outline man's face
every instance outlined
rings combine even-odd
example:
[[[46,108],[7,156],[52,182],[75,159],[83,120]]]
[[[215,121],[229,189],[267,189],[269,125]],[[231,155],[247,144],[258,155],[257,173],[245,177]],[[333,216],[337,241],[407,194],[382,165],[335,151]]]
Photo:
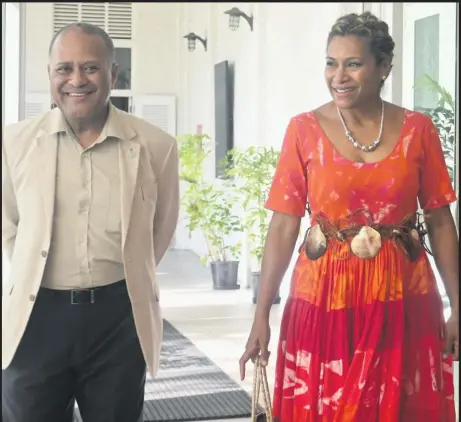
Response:
[[[100,37],[86,34],[79,29],[70,29],[59,36],[54,45],[51,53],[48,67],[51,93],[55,104],[60,108],[67,120],[77,120],[82,121],[91,120],[102,112],[108,104],[111,91],[115,84],[117,73],[117,66],[108,60],[105,44]]]

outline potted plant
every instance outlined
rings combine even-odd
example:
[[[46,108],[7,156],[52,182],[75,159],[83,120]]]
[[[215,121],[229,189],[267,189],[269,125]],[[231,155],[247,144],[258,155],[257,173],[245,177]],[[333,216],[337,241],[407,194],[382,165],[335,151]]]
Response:
[[[266,147],[251,147],[244,151],[232,150],[229,155],[227,175],[234,178],[244,211],[245,211],[244,226],[248,233],[250,246],[250,253],[252,260],[252,271],[253,303],[256,303],[258,294],[264,246],[269,224],[270,212],[264,206],[276,167],[279,157],[279,153],[272,148]],[[278,304],[281,300],[278,292],[273,303]]]
[[[204,234],[207,244],[208,254],[202,260],[202,262],[209,262],[211,270],[214,288],[227,290],[241,288],[238,284],[238,275],[239,259],[241,248],[241,242],[235,239],[244,229],[239,217],[233,211],[236,204],[236,198],[231,184],[224,183],[222,186],[204,186],[202,192],[203,199],[208,203],[204,210],[204,217],[201,221],[201,229]]]
[[[184,135],[180,140],[179,154],[181,167],[180,172],[180,179],[188,184],[182,196],[181,203],[187,217],[187,226],[190,235],[194,230],[200,230],[204,237],[207,249],[207,254],[201,258],[201,263],[210,265],[214,289],[238,289],[238,273],[240,246],[240,242],[235,241],[235,236],[243,230],[240,220],[233,212],[236,198],[233,194],[232,185],[218,180],[213,183],[207,182],[204,177],[203,166],[212,151],[212,143],[208,135]]]

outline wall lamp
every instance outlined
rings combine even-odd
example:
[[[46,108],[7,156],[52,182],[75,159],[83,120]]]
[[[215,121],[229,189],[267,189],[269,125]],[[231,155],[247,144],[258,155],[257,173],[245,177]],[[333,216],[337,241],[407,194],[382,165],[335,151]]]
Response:
[[[198,40],[203,44],[205,52],[206,50],[207,52],[207,40],[202,38],[194,33],[192,32],[182,37],[187,39],[188,41],[188,50],[191,52],[195,51],[196,47],[196,40]]]
[[[236,31],[239,27],[240,23],[240,17],[243,17],[248,23],[250,27],[251,31],[253,31],[253,16],[249,16],[238,8],[235,7],[223,13],[230,15],[229,16],[229,27],[232,31]]]

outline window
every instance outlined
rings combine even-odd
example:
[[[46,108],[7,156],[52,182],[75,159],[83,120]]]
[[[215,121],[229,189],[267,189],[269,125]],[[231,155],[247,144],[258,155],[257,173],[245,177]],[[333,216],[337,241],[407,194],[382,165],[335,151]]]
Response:
[[[90,23],[101,27],[114,39],[130,40],[132,36],[132,3],[128,2],[104,2],[68,3],[61,2],[57,3],[53,3],[53,28],[55,33],[63,27],[71,23],[80,21]]]
[[[131,61],[131,48],[115,48],[115,60],[118,65],[118,77],[115,86],[115,90],[131,90],[131,70],[132,66]]]

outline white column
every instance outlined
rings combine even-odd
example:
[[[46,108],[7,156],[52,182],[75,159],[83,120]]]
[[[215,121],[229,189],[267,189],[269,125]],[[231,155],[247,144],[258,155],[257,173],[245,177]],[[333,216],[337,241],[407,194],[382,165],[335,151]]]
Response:
[[[403,84],[403,78],[402,74],[403,70],[402,50],[403,40],[403,2],[395,3],[385,3],[384,8],[385,14],[384,19],[389,25],[390,31],[395,43],[393,64],[393,68],[389,79],[387,83],[387,88],[389,91],[389,100],[398,105],[402,106]]]
[[[403,32],[403,3],[398,3],[394,2],[384,3],[364,2],[363,4],[363,11],[368,11],[372,13],[378,18],[384,21],[388,24],[390,33],[394,40],[395,44],[393,64],[393,68],[382,93],[383,99],[398,105],[402,105],[402,54]]]
[[[5,80],[2,93],[4,98],[4,124],[7,125],[19,121],[19,57],[20,53],[19,34],[19,5],[11,2],[1,4],[5,6],[3,31],[4,35],[3,39],[5,52],[4,69],[3,76]]]
[[[18,113],[19,121],[25,118],[26,90],[26,22],[26,3],[20,2],[17,6],[19,9],[19,66],[19,82],[18,91],[19,99],[18,104],[19,108]]]

